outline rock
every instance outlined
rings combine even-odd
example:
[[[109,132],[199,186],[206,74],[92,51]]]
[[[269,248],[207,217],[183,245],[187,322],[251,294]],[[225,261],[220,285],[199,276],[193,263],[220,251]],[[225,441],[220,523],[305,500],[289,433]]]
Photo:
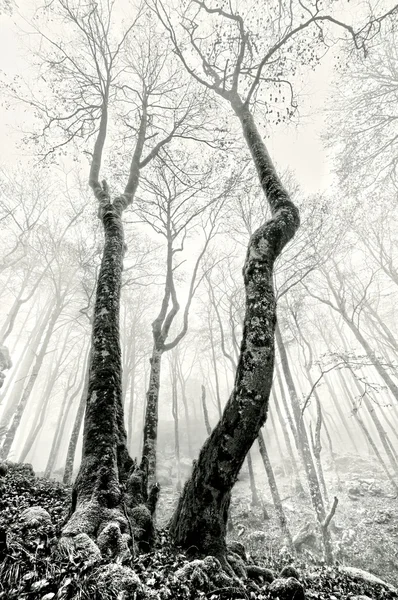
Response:
[[[304,522],[300,529],[294,537],[293,542],[294,547],[299,551],[301,550],[301,546],[305,544],[307,546],[312,549],[316,547],[317,541],[317,536],[315,530],[315,526],[309,521]]]
[[[4,477],[7,474],[8,470],[8,465],[6,463],[2,462],[0,462],[0,478]]]
[[[241,557],[245,562],[247,559],[246,553],[244,545],[240,542],[236,541],[232,541],[228,546],[228,551],[232,552],[236,554]]]
[[[173,483],[173,481],[171,477],[167,475],[163,474],[159,474],[159,475],[157,478],[157,480],[160,486],[165,487],[171,487]]]
[[[99,597],[105,596],[106,591],[106,597],[110,595],[121,600],[126,600],[133,598],[137,600],[144,597],[144,592],[142,584],[138,576],[133,572],[131,568],[118,564],[111,563],[104,566],[99,571],[97,582],[97,588],[99,593]]]
[[[128,534],[122,534],[119,523],[115,521],[111,521],[102,529],[97,538],[97,544],[101,552],[101,556],[114,560],[116,560],[121,563],[126,563],[132,558],[129,545],[131,539]]]
[[[280,578],[276,579],[272,582],[268,588],[269,598],[277,600],[305,600],[304,589],[302,585],[298,580],[293,577],[286,578]]]
[[[271,570],[257,565],[249,564],[246,565],[246,569],[248,577],[252,578],[256,578],[260,577],[266,582],[271,583],[275,580],[275,576]]]
[[[378,510],[374,517],[374,522],[378,523],[379,524],[383,524],[387,523],[392,520],[392,515],[389,511],[381,510],[379,512]]]
[[[61,553],[73,559],[74,556],[82,557],[86,561],[88,565],[92,565],[101,560],[101,553],[96,543],[85,533],[81,533],[76,535],[63,535],[59,541],[59,545],[58,546]]]
[[[351,484],[347,487],[347,492],[349,496],[355,496],[355,497],[364,495],[363,489],[362,489],[360,484],[358,483]]]
[[[39,506],[34,506],[24,510],[21,514],[20,518],[24,525],[29,528],[34,527],[47,526],[51,526],[51,518],[49,514],[46,510]]]
[[[262,541],[266,539],[267,538],[267,534],[263,531],[257,530],[259,531],[253,531],[250,533],[249,534],[247,538],[249,542],[258,541]]]
[[[383,586],[391,592],[397,594],[398,590],[393,586],[372,574],[357,568],[346,566],[340,566],[339,571],[348,575],[353,578],[353,579],[372,584],[377,584]]]
[[[281,578],[288,578],[292,577],[298,580],[300,580],[300,576],[298,570],[292,565],[287,565],[282,568],[282,569],[279,576]]]

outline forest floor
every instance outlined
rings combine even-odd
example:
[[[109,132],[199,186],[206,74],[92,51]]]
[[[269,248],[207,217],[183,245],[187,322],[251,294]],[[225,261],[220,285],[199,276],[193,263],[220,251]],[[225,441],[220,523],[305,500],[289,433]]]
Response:
[[[257,487],[269,518],[265,520],[262,507],[252,507],[248,474],[243,470],[234,490],[231,509],[233,530],[229,532],[229,541],[242,543],[251,563],[270,569],[275,579],[286,565],[294,566],[305,593],[305,599],[331,600],[366,599],[378,600],[398,598],[398,594],[394,586],[398,586],[398,500],[374,462],[358,457],[339,457],[340,483],[332,470],[325,471],[332,501],[335,494],[340,501],[331,528],[336,559],[335,566],[324,566],[318,540],[311,539],[294,558],[283,546],[281,533],[271,502],[265,477],[256,464]],[[0,600],[115,600],[120,598],[109,583],[105,589],[98,586],[101,564],[61,560],[57,554],[56,541],[69,507],[70,489],[57,482],[35,477],[30,465],[9,464],[8,472],[0,481]],[[152,553],[135,557],[131,566],[141,581],[133,594],[124,596],[126,600],[154,599],[165,600],[227,599],[262,600],[279,597],[289,599],[297,596],[276,596],[262,575],[254,581],[244,581],[244,587],[234,587],[222,581],[216,583],[201,572],[201,577],[187,567],[187,558],[168,545],[165,527],[178,497],[173,470],[166,461],[159,468],[162,487],[157,522],[160,531],[158,547]],[[294,537],[304,524],[314,525],[313,516],[307,495],[297,493],[296,478],[282,473],[278,467],[278,482],[291,533]],[[43,529],[39,527],[28,535],[20,519],[25,508],[41,505],[51,515],[51,525]],[[369,581],[359,572],[345,567],[354,567],[371,573],[385,582]],[[189,462],[183,464],[187,476]]]

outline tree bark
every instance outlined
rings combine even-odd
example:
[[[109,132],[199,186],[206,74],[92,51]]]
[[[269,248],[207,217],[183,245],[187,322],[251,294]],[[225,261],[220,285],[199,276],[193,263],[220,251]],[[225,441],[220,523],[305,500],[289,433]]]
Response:
[[[274,331],[276,320],[276,305],[273,287],[273,265],[286,243],[294,236],[299,224],[298,211],[290,200],[279,179],[249,110],[238,102],[234,108],[241,122],[245,138],[252,155],[263,188],[271,208],[272,218],[257,229],[251,237],[243,271],[246,294],[246,309],[240,354],[233,391],[226,405],[221,419],[202,448],[197,462],[195,462],[191,478],[187,481],[170,524],[170,533],[175,543],[185,548],[196,549],[197,553],[226,557],[226,528],[231,492],[245,457],[266,419],[269,396],[272,384],[274,357]]]
[[[291,534],[289,530],[287,522],[276,481],[266,446],[262,432],[260,431],[258,438],[259,449],[267,476],[271,494],[278,520],[285,539],[285,543],[291,548],[293,545]]]
[[[129,200],[123,196],[117,198],[111,203],[106,182],[102,186],[91,184],[100,204],[100,214],[105,234],[104,250],[97,285],[93,322],[85,417],[84,424],[82,462],[73,488],[71,512],[70,517],[62,532],[62,544],[74,548],[74,536],[83,533],[96,540],[100,548],[110,552],[112,547],[110,536],[119,540],[112,552],[115,559],[131,554],[133,539],[139,547],[152,542],[154,534],[152,518],[147,504],[148,500],[146,480],[146,472],[138,468],[127,452],[127,437],[123,417],[122,372],[119,323],[120,297],[125,246],[121,215]],[[140,516],[138,524],[137,508]]]
[[[143,459],[147,462],[150,475],[149,481],[152,485],[156,479],[156,451],[158,423],[158,404],[160,389],[161,359],[162,361],[163,351],[158,349],[156,340],[153,347],[152,356],[150,359],[150,369],[148,390],[146,396],[146,404],[144,428],[143,446],[142,455]]]
[[[206,401],[206,389],[204,385],[202,383],[201,390],[201,400],[203,411],[204,421],[206,429],[207,435],[210,436],[212,430],[210,425],[208,411]]]

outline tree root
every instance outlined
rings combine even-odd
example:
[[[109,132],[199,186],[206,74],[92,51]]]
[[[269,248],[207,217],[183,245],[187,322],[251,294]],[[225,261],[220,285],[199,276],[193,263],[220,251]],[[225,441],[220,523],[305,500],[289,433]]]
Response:
[[[89,562],[96,562],[100,558],[121,564],[127,564],[139,552],[149,552],[155,541],[155,531],[153,518],[160,489],[156,483],[147,494],[147,473],[134,462],[125,483],[117,488],[109,485],[108,474],[104,470],[100,470],[96,484],[90,495],[82,499],[76,491],[73,496],[71,513],[67,522],[62,531],[62,535],[59,545],[59,550],[73,560],[79,555]]]

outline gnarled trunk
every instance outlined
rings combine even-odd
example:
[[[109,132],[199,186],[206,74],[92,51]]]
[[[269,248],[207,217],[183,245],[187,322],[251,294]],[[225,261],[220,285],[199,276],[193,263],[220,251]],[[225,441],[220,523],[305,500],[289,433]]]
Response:
[[[234,387],[220,420],[203,446],[190,478],[186,483],[170,525],[170,533],[177,544],[200,553],[225,557],[226,549],[225,535],[231,492],[245,458],[266,419],[269,396],[272,384],[274,361],[274,331],[276,320],[276,306],[273,285],[273,263],[286,243],[292,238],[299,224],[298,211],[290,200],[279,179],[249,110],[241,103],[237,102],[234,108],[241,122],[245,138],[256,166],[261,183],[271,208],[272,218],[257,229],[251,237],[243,271],[246,294],[246,307],[242,340]]]
[[[149,508],[144,505],[147,501],[145,472],[137,468],[127,451],[127,438],[123,420],[121,352],[120,345],[119,320],[120,296],[124,249],[124,238],[121,217],[124,202],[117,199],[111,204],[105,185],[102,193],[97,191],[101,198],[101,216],[105,232],[105,242],[103,256],[97,285],[93,324],[84,428],[82,460],[79,472],[73,488],[71,515],[63,531],[62,545],[73,546],[75,536],[85,534],[96,540],[100,548],[109,552],[113,549],[113,559],[129,556],[133,539],[138,545],[152,541],[153,527]],[[135,519],[137,506],[139,510],[140,523]],[[118,540],[115,546],[115,535]]]

